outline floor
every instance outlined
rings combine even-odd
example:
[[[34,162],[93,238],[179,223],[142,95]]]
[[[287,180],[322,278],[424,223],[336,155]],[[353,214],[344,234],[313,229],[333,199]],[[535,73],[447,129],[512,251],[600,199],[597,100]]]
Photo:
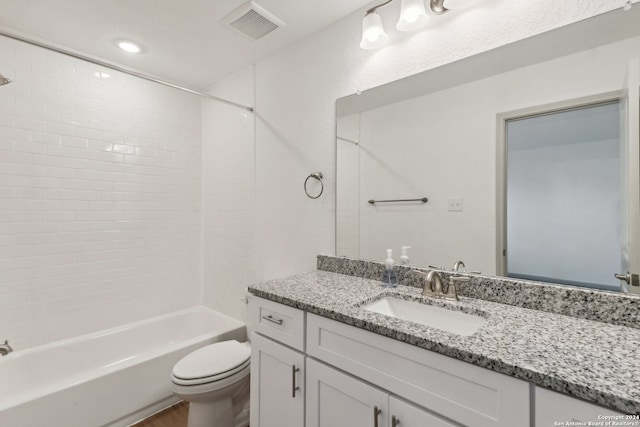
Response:
[[[187,427],[188,411],[188,402],[180,402],[138,423],[131,426],[132,427]]]

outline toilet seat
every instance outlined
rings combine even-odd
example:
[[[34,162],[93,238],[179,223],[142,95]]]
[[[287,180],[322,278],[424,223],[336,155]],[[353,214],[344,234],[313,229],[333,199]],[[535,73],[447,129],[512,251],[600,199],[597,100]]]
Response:
[[[222,381],[226,383],[237,381],[248,375],[250,371],[250,347],[246,344],[242,344],[234,340],[230,340],[205,346],[184,357],[174,366],[172,374],[172,382],[177,385],[184,386],[195,386],[214,383],[227,379],[233,381]]]

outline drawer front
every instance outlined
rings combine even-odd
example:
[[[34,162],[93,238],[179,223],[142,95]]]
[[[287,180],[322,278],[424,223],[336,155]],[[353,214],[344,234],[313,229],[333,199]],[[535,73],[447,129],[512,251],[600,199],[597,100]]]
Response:
[[[321,360],[378,386],[454,421],[470,427],[524,427],[530,425],[530,400],[529,383],[376,334],[308,313],[307,344],[307,354]]]
[[[623,414],[614,410],[579,400],[566,395],[538,387],[535,387],[535,427],[550,427],[557,426],[568,421],[574,421],[577,425],[581,425],[579,422],[585,423],[582,425],[606,425],[610,420],[622,423],[626,421],[630,422],[635,421],[617,417],[623,417]]]
[[[255,329],[255,331],[261,334],[300,351],[304,351],[305,315],[304,311],[261,298],[254,296],[250,298],[250,314],[252,325]]]

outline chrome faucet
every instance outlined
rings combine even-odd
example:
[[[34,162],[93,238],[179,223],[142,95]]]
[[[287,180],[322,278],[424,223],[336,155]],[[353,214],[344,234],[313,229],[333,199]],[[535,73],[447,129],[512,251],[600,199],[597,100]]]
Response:
[[[457,272],[460,271],[460,268],[464,268],[465,266],[464,262],[462,261],[456,261],[453,266],[452,270]]]
[[[0,345],[0,356],[5,356],[13,351],[12,347],[9,345],[8,340],[5,340],[4,344]]]

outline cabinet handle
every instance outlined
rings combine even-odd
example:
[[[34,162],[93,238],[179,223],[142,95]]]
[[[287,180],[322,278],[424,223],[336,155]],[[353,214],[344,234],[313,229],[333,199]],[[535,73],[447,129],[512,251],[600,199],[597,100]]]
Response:
[[[278,325],[282,325],[284,320],[275,318],[271,315],[263,315],[262,318],[263,319],[276,324]]]
[[[292,398],[295,398],[296,396],[296,391],[301,389],[298,387],[296,385],[296,373],[300,371],[301,370],[294,365],[292,367]]]
[[[373,409],[374,419],[374,427],[378,427],[379,426],[378,421],[379,415],[380,415],[382,411],[376,406],[375,405]]]
[[[394,414],[391,419],[392,425],[391,427],[398,427],[396,426],[400,425],[400,420]]]

